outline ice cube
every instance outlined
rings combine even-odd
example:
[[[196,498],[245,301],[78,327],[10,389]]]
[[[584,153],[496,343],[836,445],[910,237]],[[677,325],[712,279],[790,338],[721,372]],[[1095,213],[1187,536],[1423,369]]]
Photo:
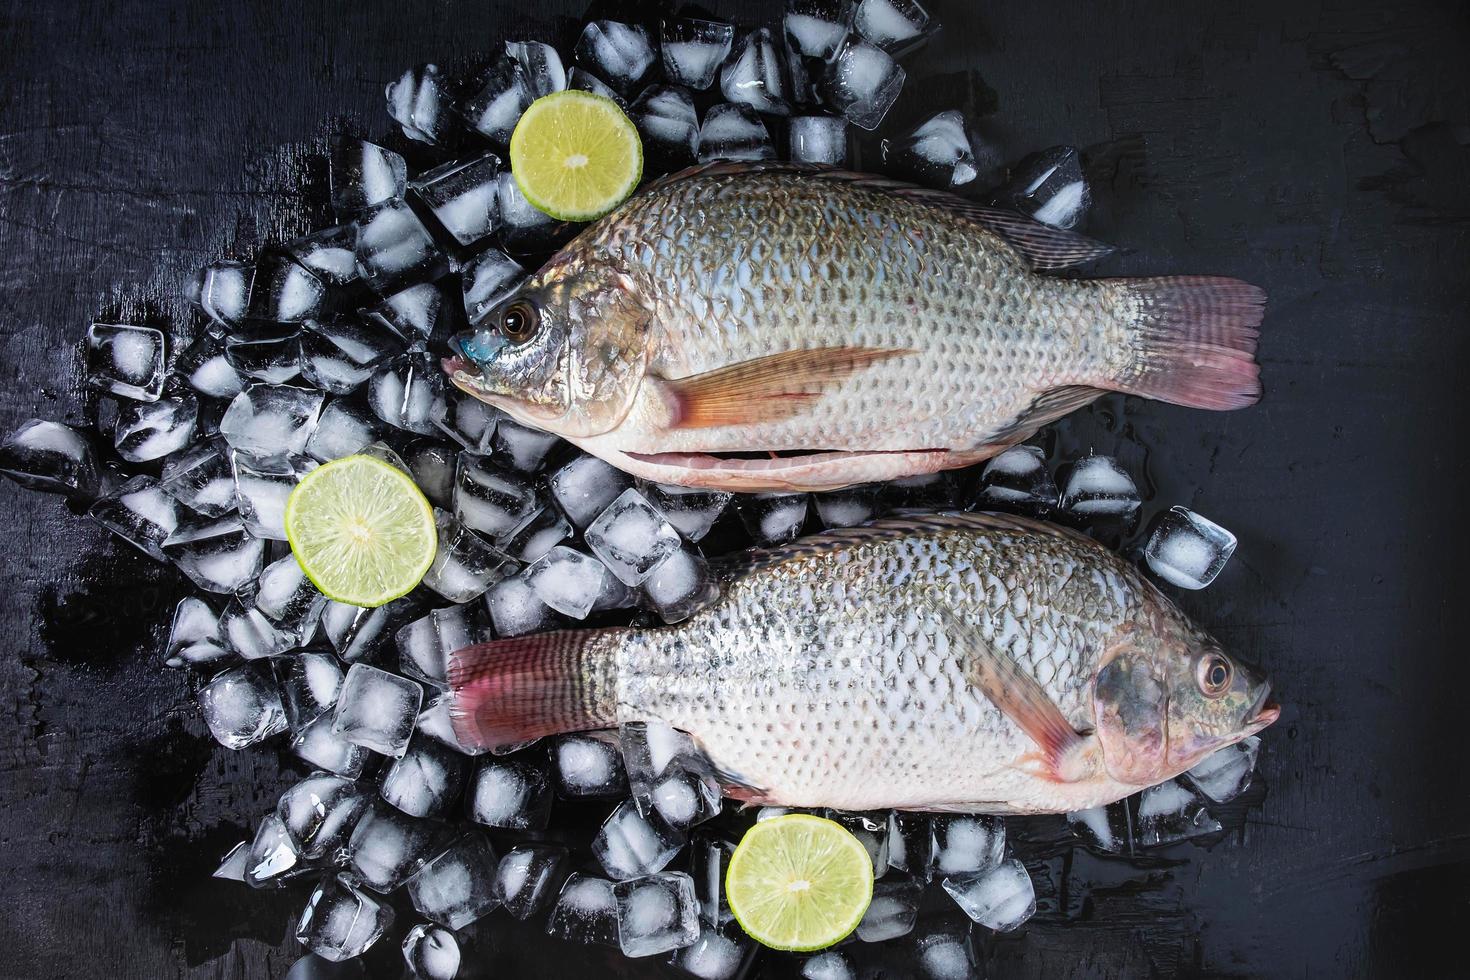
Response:
[[[176,606],[165,651],[166,665],[172,667],[207,665],[227,658],[231,654],[219,632],[219,619],[214,610],[200,598],[186,597]]]
[[[821,61],[830,60],[851,29],[855,10],[850,0],[787,0],[783,25],[789,49],[800,56]]]
[[[997,932],[1014,931],[1037,911],[1034,886],[1025,866],[1018,860],[1011,858],[988,870],[944,878],[942,886],[966,914],[976,922]]]
[[[220,864],[211,876],[223,880],[244,881],[244,870],[249,856],[250,840],[242,840],[231,848],[222,859]]]
[[[459,742],[454,732],[450,709],[451,695],[441,694],[431,699],[420,714],[416,723],[416,730],[464,755],[478,755],[483,754],[489,750],[481,748],[467,748]]]
[[[927,882],[931,877],[934,852],[934,841],[932,819],[929,814],[900,811],[893,811],[890,817],[888,862],[889,868],[906,872],[911,876]]]
[[[1066,819],[1073,832],[1087,844],[1101,851],[1115,853],[1132,849],[1132,824],[1126,801],[1117,803],[1066,813]]]
[[[313,892],[296,926],[296,940],[322,959],[337,962],[358,957],[375,943],[392,923],[394,916],[392,909],[339,877],[329,876],[322,881]]]
[[[875,878],[881,878],[888,871],[888,837],[892,812],[886,811],[861,812],[828,810],[823,814],[826,818],[838,823],[863,845],[871,861]]]
[[[473,453],[487,455],[491,452],[491,440],[502,416],[499,410],[469,395],[451,389],[449,393],[449,413],[442,426],[445,433],[462,447]]]
[[[557,613],[543,602],[522,574],[505,580],[492,587],[486,594],[486,606],[489,611],[495,631],[500,637],[511,637],[544,631],[552,628],[559,623]]]
[[[497,195],[501,219],[498,235],[501,248],[513,255],[534,255],[552,251],[571,237],[576,226],[555,219],[530,204],[510,172],[506,171],[499,175]]]
[[[587,91],[610,99],[620,105],[625,107],[626,103],[621,95],[611,87],[590,72],[579,67],[573,67],[568,74],[568,88],[572,90]]]
[[[242,261],[224,260],[206,266],[199,271],[185,289],[186,298],[201,309],[212,321],[225,327],[232,326],[244,317],[251,305],[255,270],[253,265]]]
[[[1171,780],[1145,789],[1139,799],[1135,835],[1138,845],[1145,847],[1161,846],[1221,831],[1223,826],[1210,814],[1201,797],[1177,781]]]
[[[736,509],[749,534],[760,544],[772,544],[793,540],[800,532],[808,513],[808,496],[804,493],[767,492],[740,496],[736,502]]]
[[[611,881],[582,873],[574,873],[567,878],[553,906],[546,928],[547,933],[559,939],[586,944],[617,945],[617,905]]]
[[[954,476],[947,471],[906,477],[891,481],[884,485],[881,497],[886,510],[927,511],[954,509],[958,507],[958,488]]]
[[[889,171],[924,184],[947,189],[962,186],[975,180],[979,173],[975,150],[964,115],[958,109],[940,112],[922,122],[903,137],[883,140],[880,145],[881,156]]]
[[[538,750],[529,753],[483,759],[473,775],[467,796],[468,815],[472,821],[488,826],[519,830],[539,830],[547,825],[552,802],[552,780],[544,757]]]
[[[672,962],[686,973],[702,980],[733,980],[740,972],[755,944],[735,923],[719,928],[703,924],[694,943],[677,951]]]
[[[87,383],[117,397],[149,402],[156,401],[162,394],[165,372],[165,341],[162,332],[154,328],[132,325],[95,323],[90,326],[86,338],[86,371]]]
[[[1237,544],[1236,536],[1224,528],[1181,506],[1174,506],[1156,518],[1144,550],[1144,556],[1149,568],[1160,577],[1179,588],[1194,590],[1203,589],[1212,583],[1233,554]]]
[[[1071,467],[1060,497],[1060,508],[1075,515],[1086,517],[1118,517],[1132,514],[1140,506],[1140,497],[1133,479],[1112,457],[1095,455],[1079,459]]]
[[[453,161],[420,175],[410,184],[417,195],[431,211],[442,227],[461,245],[469,246],[493,232],[498,220],[497,177],[501,167],[501,159],[493,153],[487,153],[465,161]]]
[[[217,517],[236,508],[234,473],[228,446],[222,439],[215,437],[196,444],[165,461],[159,486],[163,492],[185,506],[205,516]]]
[[[661,52],[665,75],[671,83],[697,90],[708,89],[713,83],[720,66],[730,52],[734,34],[734,27],[727,23],[696,19],[661,20]]]
[[[542,506],[534,483],[521,475],[494,466],[487,457],[462,452],[459,456],[453,496],[454,514],[464,525],[494,540],[502,540],[513,534],[533,518]]]
[[[585,537],[588,546],[610,571],[628,586],[641,585],[659,564],[680,547],[678,531],[635,489],[629,488],[619,496],[586,528]]]
[[[603,824],[592,846],[594,854],[611,877],[620,881],[655,873],[666,867],[686,842],[684,833],[673,829],[655,811],[643,816],[632,800],[626,800],[617,807]]]
[[[339,219],[356,215],[377,205],[401,198],[405,192],[407,168],[403,157],[398,153],[366,140],[352,139],[341,142],[332,154],[329,172],[331,204]]]
[[[569,462],[552,474],[550,481],[551,493],[557,503],[577,528],[584,529],[632,484],[631,478],[599,458],[583,454]]]
[[[654,63],[655,55],[646,32],[641,26],[606,20],[591,21],[586,25],[574,51],[576,61],[621,92],[630,92]]]
[[[443,831],[438,823],[408,816],[380,801],[373,804],[361,817],[354,828],[347,846],[348,859],[352,870],[361,883],[379,893],[387,893],[398,888],[413,875],[442,847]]]
[[[288,723],[292,731],[297,733],[333,708],[339,696],[344,677],[340,663],[334,655],[325,652],[303,651],[298,655],[276,662]]]
[[[490,248],[478,255],[465,269],[463,275],[463,295],[465,312],[471,325],[478,325],[521,285],[527,274],[525,268],[500,249]]]
[[[510,41],[505,44],[506,54],[517,62],[527,82],[533,100],[567,88],[566,74],[560,55],[551,45],[536,41]]]
[[[1249,736],[1238,743],[1219,749],[1207,756],[1184,774],[1184,779],[1209,800],[1216,803],[1225,803],[1235,798],[1249,786],[1253,775],[1260,746],[1260,739],[1256,736]]]
[[[858,974],[848,955],[840,950],[831,950],[810,957],[803,961],[800,976],[806,980],[857,980]]]
[[[436,65],[426,64],[408,70],[398,79],[385,87],[385,95],[389,114],[400,126],[405,135],[414,140],[431,144],[438,143],[449,135],[451,126],[448,116],[448,99]]]
[[[721,92],[729,102],[746,105],[761,113],[789,116],[791,109],[783,79],[784,70],[780,50],[773,40],[769,28],[760,28],[747,34],[733,52],[721,71],[720,82]]]
[[[459,930],[488,914],[499,904],[494,887],[497,857],[489,840],[478,832],[469,832],[460,837],[445,850],[428,861],[406,884],[406,889],[415,909],[427,918],[450,929]]]
[[[874,518],[881,510],[880,498],[882,487],[878,484],[867,484],[829,492],[814,494],[812,498],[818,517],[826,528],[854,527],[863,524]]]
[[[355,262],[356,228],[351,224],[343,224],[318,230],[287,243],[283,248],[296,262],[328,287],[343,289],[356,285],[361,278]]]
[[[854,21],[855,29],[868,41],[890,52],[910,51],[939,28],[918,0],[859,0]]]
[[[286,730],[286,720],[279,690],[267,664],[250,663],[228,668],[218,674],[200,689],[198,696],[202,717],[217,741],[226,748],[237,750],[247,747]]]
[[[394,292],[375,305],[358,311],[364,319],[384,326],[393,331],[417,349],[434,335],[442,314],[449,306],[444,301],[445,290],[438,282],[424,282]]]
[[[32,418],[23,424],[0,444],[0,472],[22,486],[33,490],[61,493],[80,499],[92,499],[101,487],[101,476],[92,446],[88,439],[76,430],[58,423]]]
[[[856,37],[849,37],[842,44],[827,68],[820,85],[822,96],[826,104],[842,114],[854,125],[869,131],[876,129],[899,94],[906,77],[905,71],[883,50]]]
[[[148,476],[136,476],[108,495],[97,500],[88,511],[88,516],[141,551],[158,561],[165,561],[162,545],[178,526],[181,508],[177,500],[163,492],[157,481]]]
[[[444,375],[433,359],[426,356],[411,355],[381,367],[372,377],[369,389],[369,404],[377,416],[390,425],[423,435],[434,434],[447,411]]]
[[[114,432],[114,445],[120,457],[131,462],[147,462],[178,451],[188,445],[193,436],[199,408],[197,399],[191,393],[150,403],[130,402],[120,406]]]
[[[231,452],[231,462],[234,472],[237,508],[248,530],[257,537],[286,541],[284,514],[287,498],[303,476],[317,466],[315,461],[303,456],[258,456],[237,450]]]
[[[936,874],[948,876],[986,871],[998,866],[1004,858],[1006,834],[1004,822],[998,817],[982,815],[936,815],[932,822],[934,841],[933,866]]]
[[[686,540],[696,543],[707,534],[733,497],[732,493],[644,482],[639,485],[645,497]]]
[[[1013,169],[1009,181],[996,194],[997,201],[1042,223],[1065,229],[1075,228],[1083,218],[1091,200],[1090,190],[1082,170],[1078,150],[1069,146],[1055,146],[1025,158]]]
[[[865,943],[879,942],[905,935],[912,931],[915,925],[923,889],[921,881],[908,879],[875,882],[870,904],[856,930],[858,938]]]
[[[406,449],[406,464],[414,480],[425,495],[436,508],[445,509],[452,507],[454,481],[458,454],[454,448],[445,444],[428,441],[421,441]]]
[[[719,587],[702,556],[697,551],[686,547],[675,551],[656,567],[641,586],[647,600],[667,625],[681,622],[716,599],[719,594]]]
[[[219,433],[233,449],[263,456],[302,453],[319,417],[325,398],[322,392],[298,387],[255,383],[249,385],[233,399],[220,422]]]
[[[1056,504],[1058,490],[1047,467],[1045,455],[1039,447],[1032,445],[1017,445],[1006,450],[986,463],[981,475],[981,482],[977,502],[978,506],[995,506],[1020,509],[1029,513],[1043,513]]]
[[[701,774],[683,769],[676,769],[666,773],[652,788],[649,794],[649,801],[652,808],[670,828],[676,831],[684,831],[719,814],[721,803],[718,787],[705,780]]]
[[[615,798],[626,794],[628,789],[627,779],[619,746],[610,740],[586,734],[574,734],[558,737],[551,750],[556,774],[556,788],[559,796],[569,799]]]
[[[638,605],[638,593],[621,582],[615,576],[608,574],[602,578],[602,587],[594,601],[592,608],[593,613],[616,609],[630,609]]]
[[[604,576],[608,574],[604,565],[592,557],[568,547],[557,545],[526,569],[525,578],[541,601],[553,609],[575,619],[584,619],[591,610],[603,588]]]
[[[403,956],[413,976],[419,980],[453,980],[458,974],[461,963],[461,952],[454,934],[441,927],[419,924],[407,933],[402,946]]]
[[[446,665],[449,655],[457,650],[490,639],[489,631],[473,619],[469,608],[461,605],[435,610],[398,630],[396,636],[401,668],[406,675],[442,689],[447,687]]]
[[[384,800],[404,813],[419,817],[444,817],[459,799],[466,778],[464,757],[431,738],[414,736],[402,757],[392,762],[384,772],[380,782],[380,794]]]
[[[354,779],[361,774],[370,754],[367,748],[347,741],[333,732],[334,719],[331,712],[326,712],[306,725],[292,737],[289,748],[292,753],[313,767]]]
[[[536,845],[523,845],[514,848],[504,855],[496,869],[494,893],[509,914],[522,922],[540,911],[554,896],[560,886],[566,854],[562,848]]]
[[[681,872],[662,872],[619,882],[613,887],[616,901],[619,945],[624,955],[630,957],[643,957],[689,946],[699,938],[698,906],[695,899],[692,878]]]
[[[720,104],[712,107],[707,111],[699,133],[698,161],[702,163],[718,160],[759,160],[774,159],[775,151],[769,132],[755,111],[744,105]]]
[[[560,441],[555,434],[528,427],[507,417],[498,423],[491,438],[491,450],[497,464],[507,465],[521,473],[535,473],[542,469],[550,452]]]
[[[300,644],[303,634],[295,629],[284,629],[271,621],[252,605],[245,604],[238,595],[227,604],[220,618],[220,634],[232,651],[247,660],[258,660],[278,656]]]
[[[174,371],[199,393],[212,397],[228,399],[232,398],[242,390],[246,382],[225,355],[224,349],[217,339],[204,333],[177,358]]]
[[[789,119],[788,126],[791,159],[800,162],[840,165],[847,163],[847,122],[845,118],[829,116],[796,116]]]
[[[963,925],[947,922],[936,926],[923,925],[924,932],[913,941],[914,961],[923,980],[973,980],[981,975],[970,933],[972,926],[962,918]]]
[[[645,89],[633,104],[630,113],[643,137],[645,152],[657,158],[659,162],[675,166],[693,162],[698,145],[699,125],[694,103],[688,91],[674,86],[652,85]]]
[[[516,570],[515,561],[472,532],[450,514],[436,508],[435,513],[438,545],[433,562],[422,583],[451,602],[463,604],[479,597],[493,584]]]
[[[324,773],[316,773],[289,787],[280,797],[275,812],[302,857],[311,860],[320,859],[346,843],[357,821],[371,803],[371,796],[359,783],[345,777]]]
[[[291,329],[284,332],[249,339],[232,337],[225,342],[225,355],[229,364],[245,379],[273,384],[280,384],[291,380],[301,373],[300,330]]]
[[[308,323],[297,339],[299,363],[303,377],[316,386],[334,394],[347,394],[357,389],[371,377],[379,365],[404,352],[404,345],[397,335],[378,324],[353,318],[340,318],[329,321]]]
[[[261,570],[265,550],[264,541],[251,535],[236,514],[204,519],[177,528],[163,544],[164,553],[184,574],[205,591],[224,594],[236,592],[253,582]]]
[[[422,701],[422,691],[416,683],[363,663],[355,663],[348,671],[334,713],[333,732],[349,741],[385,755],[397,757],[404,755]]]
[[[442,257],[427,229],[408,205],[400,200],[380,205],[365,213],[358,222],[355,246],[356,259],[360,273],[370,286],[381,293],[387,293],[411,279],[431,279]]]
[[[508,146],[511,135],[522,114],[533,100],[530,81],[516,59],[507,56],[497,60],[485,71],[475,92],[464,101],[458,110],[472,128],[499,146]]]
[[[694,882],[696,897],[699,903],[701,921],[708,926],[721,926],[731,921],[733,916],[725,900],[723,890],[728,864],[736,846],[729,841],[705,832],[697,831],[690,840],[688,865],[690,874]]]
[[[322,410],[317,424],[304,446],[305,453],[320,462],[327,462],[354,454],[380,439],[388,427],[372,414],[353,401],[334,399]]]
[[[326,284],[286,254],[272,251],[264,253],[257,262],[249,310],[252,319],[273,324],[297,323],[319,315],[325,307],[327,296]],[[252,330],[261,328],[255,325]]]

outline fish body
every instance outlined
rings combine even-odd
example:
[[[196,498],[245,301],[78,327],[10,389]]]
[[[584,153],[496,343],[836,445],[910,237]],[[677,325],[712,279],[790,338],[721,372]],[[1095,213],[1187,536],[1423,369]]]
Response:
[[[1252,355],[1264,296],[1245,282],[1207,277],[1085,280],[1041,274],[1097,257],[1107,249],[1085,239],[956,197],[870,176],[784,164],[716,164],[656,183],[580,235],[500,307],[446,366],[458,386],[639,476],[663,482],[741,490],[818,489],[929,472],[985,459],[1109,389],[1210,408],[1237,408],[1257,399],[1260,384]]]
[[[964,514],[896,519],[820,536],[739,559],[718,601],[675,628],[563,632],[506,640],[457,652],[452,665],[455,729],[465,744],[495,745],[562,731],[657,719],[690,733],[729,782],[729,794],[755,803],[862,810],[888,807],[1011,813],[1071,811],[1110,802],[1185,771],[1206,754],[1263,728],[1277,717],[1264,678],[1228,657],[1132,567],[1082,535],[1035,522],[996,515]]]

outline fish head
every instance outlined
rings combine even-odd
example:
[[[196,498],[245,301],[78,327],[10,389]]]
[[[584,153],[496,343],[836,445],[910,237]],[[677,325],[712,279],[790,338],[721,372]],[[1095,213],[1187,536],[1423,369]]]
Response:
[[[1227,654],[1213,638],[1183,621],[1180,616],[1154,630],[1129,632],[1108,650],[1094,686],[1095,722],[1107,770],[1116,780],[1142,786],[1151,785],[1190,769],[1208,754],[1264,729],[1277,719],[1281,708],[1270,700],[1271,683],[1263,672]]]
[[[575,262],[550,265],[486,315],[475,329],[458,335],[449,342],[456,354],[442,363],[454,384],[474,397],[503,410],[522,423],[569,438],[597,436],[615,428],[631,410],[648,361],[650,315],[629,276]]]

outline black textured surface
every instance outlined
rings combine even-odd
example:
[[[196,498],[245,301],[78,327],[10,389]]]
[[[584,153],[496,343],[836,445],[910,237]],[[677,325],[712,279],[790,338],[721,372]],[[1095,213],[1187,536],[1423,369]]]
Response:
[[[1267,397],[1257,409],[1221,416],[1113,397],[1061,426],[1060,453],[1118,452],[1160,504],[1187,503],[1239,533],[1240,550],[1219,583],[1182,603],[1233,649],[1273,670],[1285,711],[1263,743],[1264,800],[1238,834],[1208,851],[1185,845],[1144,866],[1077,853],[1037,863],[1044,908],[1020,934],[984,944],[991,976],[1424,975],[1458,942],[1470,853],[1464,703],[1470,683],[1460,618],[1467,548],[1459,376],[1466,358],[1470,140],[1463,4],[1374,0],[1080,4],[933,2],[947,30],[915,59],[900,117],[949,104],[984,112],[1009,157],[1059,141],[1100,148],[1106,172],[1090,231],[1130,249],[1105,271],[1234,274],[1265,286],[1271,298],[1261,350]],[[37,416],[80,421],[96,410],[78,390],[77,339],[97,314],[187,321],[178,286],[192,268],[322,223],[322,148],[343,120],[385,133],[381,85],[412,62],[469,60],[514,35],[565,38],[582,3],[306,2],[206,4],[159,0],[0,0],[0,428]],[[215,746],[196,715],[188,676],[160,668],[162,633],[181,581],[45,496],[0,488],[9,539],[0,590],[0,977],[278,978],[299,953],[288,933],[305,892],[256,892],[207,877],[216,860],[291,779],[270,749],[236,753]],[[497,915],[485,961],[496,976],[641,974],[655,968],[523,937]],[[778,3],[717,3],[717,14],[750,22],[770,20]],[[375,972],[396,975],[396,950],[374,956]]]

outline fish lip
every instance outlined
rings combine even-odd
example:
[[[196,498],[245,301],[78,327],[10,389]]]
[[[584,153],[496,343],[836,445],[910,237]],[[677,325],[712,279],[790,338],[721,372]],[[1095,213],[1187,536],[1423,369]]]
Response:
[[[441,359],[441,366],[445,373],[452,378],[458,373],[469,373],[472,366],[468,360],[461,355],[454,355]]]
[[[1270,699],[1271,686],[1268,681],[1263,687],[1252,706],[1252,711],[1246,725],[1253,731],[1260,731],[1275,722],[1279,717],[1282,708],[1278,703]]]

